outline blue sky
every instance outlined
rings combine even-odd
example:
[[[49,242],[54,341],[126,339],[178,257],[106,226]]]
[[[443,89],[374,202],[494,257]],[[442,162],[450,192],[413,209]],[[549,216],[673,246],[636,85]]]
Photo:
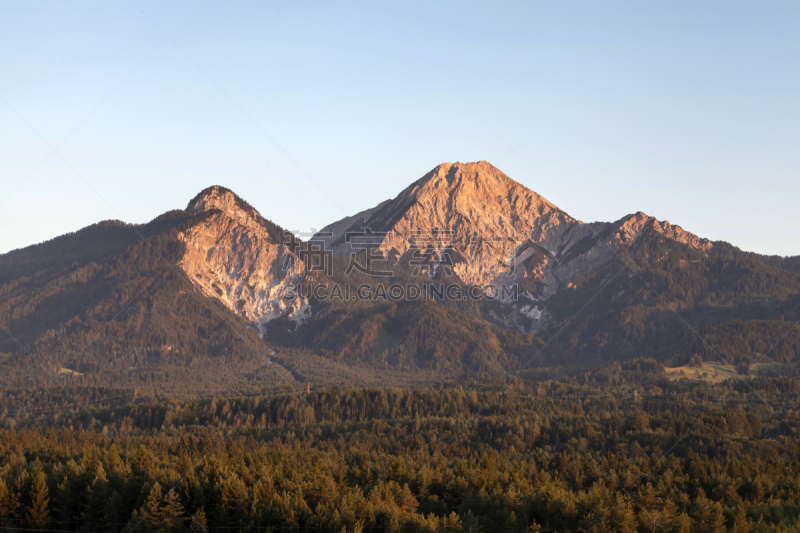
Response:
[[[217,183],[240,193],[266,217],[289,229],[307,231],[370,207],[391,196],[441,162],[487,160],[582,221],[613,220],[640,210],[705,237],[766,254],[800,255],[800,31],[800,1],[702,2],[663,0],[508,2],[317,2],[121,1],[105,2],[29,2],[0,4],[0,181],[0,252],[36,243],[104,219],[145,222],[170,209],[181,208],[201,189]]]

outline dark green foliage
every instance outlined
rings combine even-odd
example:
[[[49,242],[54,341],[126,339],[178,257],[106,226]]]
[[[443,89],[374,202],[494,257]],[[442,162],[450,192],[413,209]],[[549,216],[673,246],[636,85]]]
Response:
[[[33,508],[47,528],[74,531],[299,531],[414,531],[468,533],[562,531],[746,533],[798,531],[800,444],[791,427],[797,425],[799,381],[755,379],[749,385],[776,413],[732,384],[712,387],[701,383],[666,383],[646,389],[629,386],[598,388],[558,382],[533,383],[513,380],[420,390],[334,390],[282,397],[145,401],[99,410],[63,412],[57,416],[21,421],[15,429],[0,429],[0,527],[11,528],[34,524]]]

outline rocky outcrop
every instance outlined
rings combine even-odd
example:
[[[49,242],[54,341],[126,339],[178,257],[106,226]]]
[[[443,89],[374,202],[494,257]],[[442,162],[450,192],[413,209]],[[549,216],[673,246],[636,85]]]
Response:
[[[618,240],[626,245],[631,245],[641,236],[645,229],[650,228],[670,239],[704,252],[708,252],[713,247],[713,243],[707,239],[704,239],[684,230],[679,226],[673,225],[666,221],[659,221],[641,212],[637,212],[636,214],[627,216],[616,223]]]
[[[268,321],[281,316],[286,316],[299,323],[309,316],[310,310],[307,299],[297,298],[289,303],[281,298],[287,288],[304,269],[303,262],[276,238],[281,229],[265,220],[252,208],[227,189],[220,187],[210,187],[191,201],[186,210],[196,214],[208,212],[208,216],[178,236],[186,245],[186,251],[179,265],[199,289],[207,295],[218,299],[228,307],[258,327],[263,334],[263,327]]]

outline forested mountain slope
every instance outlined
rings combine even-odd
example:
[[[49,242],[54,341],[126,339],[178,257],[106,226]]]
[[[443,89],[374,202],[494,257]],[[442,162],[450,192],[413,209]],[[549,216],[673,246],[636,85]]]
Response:
[[[800,275],[774,265],[777,261],[754,254],[743,253],[725,243],[716,243],[711,253],[702,254],[650,232],[639,246],[624,250],[620,257],[588,276],[577,276],[568,287],[549,301],[553,315],[560,319],[543,337],[563,329],[546,350],[551,357],[567,357],[586,363],[641,357],[654,357],[668,366],[686,365],[695,354],[706,360],[746,365],[768,361],[797,362],[800,355],[800,330],[796,327],[800,316]]]
[[[4,387],[44,385],[60,380],[73,380],[119,387],[150,385],[180,389],[194,382],[225,387],[225,377],[264,366],[269,351],[256,333],[217,301],[201,294],[177,265],[186,249],[177,234],[202,223],[209,215],[175,211],[164,215],[147,224],[135,226],[112,221],[101,223],[57,239],[0,256],[0,324],[5,329],[0,339],[0,359]],[[289,377],[275,368],[267,382],[281,382]]]

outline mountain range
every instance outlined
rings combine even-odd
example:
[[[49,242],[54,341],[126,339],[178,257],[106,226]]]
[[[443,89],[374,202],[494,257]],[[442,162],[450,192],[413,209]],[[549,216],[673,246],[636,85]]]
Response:
[[[745,253],[729,243],[713,242],[637,211],[614,222],[581,222],[483,160],[476,163],[441,163],[390,200],[329,225],[303,241],[265,218],[233,192],[217,185],[201,191],[184,210],[171,211],[142,226],[106,221],[41,244],[0,255],[0,362],[3,387],[24,387],[59,380],[114,386],[146,386],[170,391],[247,390],[297,386],[297,382],[415,384],[465,375],[583,375],[625,360],[657,367],[684,365],[701,359],[746,367],[758,362],[796,363],[800,347],[800,259]]]

